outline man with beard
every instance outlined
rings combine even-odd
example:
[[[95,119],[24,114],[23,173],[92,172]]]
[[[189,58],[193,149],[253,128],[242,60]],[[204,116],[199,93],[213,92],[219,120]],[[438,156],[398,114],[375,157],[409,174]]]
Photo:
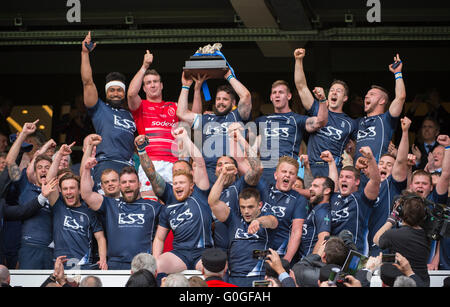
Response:
[[[90,173],[92,168],[97,164],[96,158],[91,157],[83,160],[81,176],[81,196],[91,209],[98,212],[102,217],[105,222],[106,235],[108,238],[108,268],[118,270],[129,270],[131,266],[131,262],[134,256],[141,252],[152,253],[152,241],[155,235],[155,231],[161,207],[160,203],[154,201],[141,198],[139,178],[134,168],[130,166],[122,169],[119,175],[119,186],[122,197],[118,199],[101,195],[92,191],[93,184]]]
[[[395,80],[395,98],[391,103],[387,112],[385,112],[385,108],[389,103],[389,96],[387,91],[382,87],[374,84],[365,96],[364,103],[364,109],[366,116],[358,120],[358,129],[356,147],[355,162],[361,156],[360,149],[366,146],[370,147],[377,164],[382,155],[387,152],[393,134],[396,129],[398,118],[402,112],[403,107],[406,97],[406,93],[405,86],[402,75],[402,62],[398,54],[394,58],[394,63],[399,65],[394,69],[394,64],[389,64],[389,70],[394,74]]]
[[[338,176],[336,167],[330,168],[330,173],[329,177],[333,179],[339,188],[339,192],[333,193],[330,203],[331,207],[331,235],[338,235],[344,228],[353,234],[354,242],[359,252],[367,255],[368,249],[366,237],[370,210],[378,196],[381,182],[380,174],[378,166],[372,153],[370,147],[362,147],[359,152],[363,155],[356,162],[356,167],[350,166],[343,167]],[[360,170],[364,170],[366,175],[369,179],[365,186],[360,185]],[[322,157],[329,164],[335,164],[333,157]]]
[[[181,120],[188,123],[195,130],[200,130],[202,133],[202,140],[203,148],[202,153],[207,167],[209,182],[213,185],[217,178],[215,174],[217,159],[224,155],[230,155],[229,151],[228,128],[233,122],[245,122],[249,120],[252,106],[251,95],[247,88],[231,74],[230,69],[223,77],[231,84],[218,87],[215,100],[214,110],[214,114],[207,114],[201,115],[188,110],[188,103],[189,89],[194,80],[186,78],[184,72],[182,75],[182,87],[178,102],[177,116]],[[236,94],[240,97],[236,110],[232,110],[237,101]]]
[[[303,105],[310,116],[317,116],[320,107],[320,103],[328,104],[328,117],[327,124],[316,132],[311,134],[308,140],[308,156],[311,170],[313,177],[322,176],[328,176],[328,165],[322,161],[320,157],[321,153],[328,150],[332,153],[337,165],[338,169],[342,168],[342,156],[346,145],[350,139],[356,139],[357,126],[353,119],[343,112],[344,103],[348,100],[349,92],[347,84],[341,80],[334,80],[331,84],[327,100],[323,101],[318,101],[312,94],[307,85],[303,67],[303,59],[306,53],[305,49],[299,48],[294,51],[295,63],[295,84]],[[318,87],[313,90],[314,94],[319,90],[324,91]]]
[[[211,227],[213,220],[211,210],[208,205],[209,182],[205,163],[200,152],[190,139],[185,129],[180,127],[174,130],[173,134],[178,144],[188,151],[194,162],[193,173],[185,167],[174,170],[172,184],[167,182],[155,171],[155,167],[145,150],[146,136],[142,135],[136,137],[135,142],[142,166],[153,187],[153,191],[165,204],[161,212],[157,231],[153,246],[154,255],[157,260],[158,272],[169,274],[180,272],[187,269],[191,270],[195,269],[201,271],[202,267],[200,262],[202,253],[205,249],[213,246],[212,231]],[[171,229],[173,233],[173,250],[163,253],[164,242]]]
[[[106,255],[107,252],[106,241],[103,230],[96,216],[95,212],[88,207],[85,202],[80,199],[80,178],[69,171],[63,175],[59,180],[55,177],[49,180],[51,192],[47,199],[52,207],[53,219],[53,236],[55,244],[54,256],[56,258],[60,256],[66,256],[69,260],[65,265],[67,269],[73,268],[86,269],[93,269],[92,258],[92,241],[94,236],[98,245],[98,252],[100,259],[98,263],[98,267],[103,270],[108,270]],[[61,196],[57,188],[58,181],[61,194]]]
[[[330,208],[330,204],[329,204],[332,193],[334,192],[335,186],[334,182],[328,177],[316,177],[313,181],[310,188],[310,197],[308,207],[308,215],[304,223],[301,242],[299,248],[299,258],[301,259],[311,254],[318,254],[318,250],[322,245],[326,237],[330,235],[331,231]]]
[[[93,80],[92,69],[90,63],[89,54],[95,48],[96,44],[91,41],[90,31],[82,42],[81,63],[81,74],[83,86],[84,100],[84,104],[88,109],[88,113],[92,120],[96,133],[102,136],[102,142],[97,148],[96,156],[98,163],[93,171],[93,175],[95,184],[95,190],[100,190],[100,180],[103,169],[111,168],[115,170],[119,173],[124,166],[133,165],[132,158],[134,150],[133,143],[136,126],[130,112],[124,108],[126,87],[125,84],[125,78],[121,73],[113,72],[107,75],[105,88],[106,96],[106,102],[103,102],[98,96],[98,92]],[[92,44],[92,48],[88,49],[89,44]]]

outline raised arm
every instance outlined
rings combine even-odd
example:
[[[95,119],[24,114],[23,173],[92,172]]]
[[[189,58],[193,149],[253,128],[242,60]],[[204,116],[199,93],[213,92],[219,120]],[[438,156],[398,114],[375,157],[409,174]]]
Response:
[[[86,159],[84,164],[80,165],[80,169],[83,168],[83,172],[80,172],[81,176],[80,180],[81,182],[80,187],[81,193],[81,197],[92,210],[96,211],[100,209],[103,202],[104,196],[92,190],[94,185],[93,180],[91,176],[91,170],[97,163],[94,157],[89,157],[91,158]]]
[[[94,107],[98,100],[98,92],[96,88],[95,84],[93,80],[92,70],[90,62],[89,54],[95,47],[97,43],[93,43],[91,51],[88,49],[85,44],[91,44],[91,34],[90,30],[82,43],[81,60],[81,75],[83,87],[83,91],[84,105],[88,108]]]
[[[227,220],[230,213],[230,209],[224,202],[220,200],[220,196],[224,188],[224,184],[229,180],[229,177],[233,176],[232,168],[227,169],[224,165],[216,181],[212,187],[208,199],[208,203],[214,215],[220,222],[224,222]]]
[[[328,111],[327,102],[324,90],[320,87],[316,87],[313,91],[319,101],[319,107],[318,111],[317,116],[309,117],[306,122],[305,129],[306,127],[307,132],[312,133],[316,131],[325,126],[326,126],[328,119]]]
[[[194,89],[194,94],[192,107],[191,111],[196,114],[202,114],[202,84],[207,80],[208,76],[207,74],[201,74],[197,75],[193,75],[192,78],[195,82]]]
[[[442,171],[441,176],[440,176],[436,185],[436,192],[440,195],[444,195],[442,194],[448,193],[449,182],[450,178],[450,139],[448,135],[439,135],[437,139],[438,143],[443,146],[445,147],[444,156],[442,167]]]
[[[411,124],[411,120],[406,117],[401,119],[402,137],[398,148],[396,157],[392,171],[392,176],[397,182],[401,182],[407,179],[408,169],[408,163],[409,141],[409,128]]]
[[[228,70],[224,77],[230,84],[233,88],[236,93],[239,97],[239,101],[237,106],[239,114],[244,121],[248,120],[250,117],[252,107],[251,94],[249,90],[238,80],[232,75],[230,70]]]
[[[154,192],[157,197],[161,197],[164,192],[166,184],[165,180],[156,172],[154,165],[146,152],[145,148],[149,143],[149,139],[144,135],[140,135],[135,138],[135,145],[137,149],[139,156],[141,165],[146,175],[149,179],[152,186]]]
[[[294,51],[295,64],[294,77],[295,84],[302,103],[306,110],[310,110],[314,102],[314,98],[311,92],[308,88],[303,66],[303,59],[306,54],[305,49],[299,48]]]
[[[177,110],[176,114],[180,120],[186,122],[191,126],[193,125],[195,119],[197,118],[196,122],[197,125],[199,119],[197,117],[201,114],[197,114],[189,110],[188,106],[188,102],[190,86],[192,85],[193,81],[192,79],[188,79],[185,75],[184,71],[183,71],[181,80],[182,86],[178,101]]]
[[[329,170],[329,174],[328,177],[334,181],[335,185],[335,190],[331,192],[338,192],[339,190],[339,186],[338,184],[339,180],[339,176],[336,164],[333,156],[330,151],[325,151],[321,153],[320,158],[324,161],[328,163]]]
[[[231,154],[238,164],[239,173],[244,175],[244,179],[247,184],[251,186],[255,186],[257,185],[262,174],[262,167],[261,162],[258,157],[255,149],[251,146],[248,143],[244,137],[241,132],[243,128],[241,124],[236,122],[229,126],[228,131],[230,142]],[[241,146],[243,149],[242,151]]]
[[[135,75],[131,81],[129,87],[127,94],[128,108],[132,111],[136,110],[140,107],[141,101],[139,94],[140,89],[141,89],[145,73],[153,61],[153,54],[151,54],[149,50],[146,50],[141,68],[139,70]]]
[[[364,189],[365,196],[370,200],[376,200],[378,196],[380,187],[381,179],[379,172],[378,166],[371,150],[369,146],[365,146],[360,149],[360,153],[363,155],[356,161],[355,167],[365,171],[366,175],[368,176],[369,180]]]
[[[193,175],[196,186],[200,189],[205,191],[209,189],[210,185],[207,173],[206,164],[202,154],[198,148],[192,142],[186,131],[183,127],[179,127],[173,131],[173,136],[178,142],[182,144],[183,148],[187,150],[192,158],[194,163],[195,163],[195,167],[193,167],[194,174]]]
[[[76,142],[73,142],[71,145],[63,144],[60,148],[56,153],[54,157],[51,165],[49,170],[47,174],[47,179],[50,179],[56,177],[59,169],[59,167],[61,160],[64,156],[70,155],[72,152],[71,148],[75,145]]]
[[[16,181],[20,179],[21,173],[19,167],[16,163],[16,159],[19,154],[22,144],[29,135],[36,131],[36,124],[38,123],[39,119],[31,123],[25,123],[20,133],[11,147],[6,157],[6,162],[9,176],[12,181]]]
[[[393,73],[395,78],[395,97],[391,104],[389,108],[389,112],[392,117],[398,117],[401,115],[406,97],[406,91],[405,86],[402,75],[402,66],[403,66],[398,53],[394,58],[394,62],[401,62],[394,70],[391,63],[389,66],[389,70]]]

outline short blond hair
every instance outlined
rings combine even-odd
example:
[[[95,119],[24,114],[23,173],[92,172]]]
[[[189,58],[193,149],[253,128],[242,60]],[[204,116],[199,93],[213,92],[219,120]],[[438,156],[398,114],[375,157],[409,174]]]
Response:
[[[295,158],[288,156],[282,156],[281,158],[280,156],[278,163],[276,167],[276,170],[278,170],[279,166],[283,163],[287,163],[293,166],[297,169],[297,173],[299,169],[299,164],[297,160]]]
[[[282,85],[286,86],[287,90],[288,93],[292,93],[291,92],[288,82],[287,82],[284,80],[278,80],[272,83],[272,85],[271,89],[272,89],[280,85]]]

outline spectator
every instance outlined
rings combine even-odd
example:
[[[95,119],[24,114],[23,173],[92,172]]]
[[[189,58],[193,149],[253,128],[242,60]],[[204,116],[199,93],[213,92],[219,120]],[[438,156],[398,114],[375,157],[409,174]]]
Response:
[[[414,195],[405,195],[395,204],[393,212],[384,225],[377,233],[374,238],[374,242],[382,249],[387,249],[392,253],[399,253],[405,257],[411,264],[412,270],[422,279],[426,286],[429,286],[430,281],[427,268],[427,260],[430,253],[430,240],[420,225],[425,217],[425,205],[422,198]],[[397,229],[392,228],[401,217],[403,225]]]
[[[281,275],[269,264],[270,258],[274,259],[274,257],[271,257],[268,259],[269,261],[264,262],[266,274],[264,279],[269,281],[271,282],[270,286],[273,287],[282,287],[282,283],[279,279],[279,275]],[[289,261],[283,258],[280,258],[280,261],[283,268],[285,272],[290,272],[290,265]],[[272,265],[274,265],[274,261],[271,261]]]
[[[382,155],[387,152],[389,144],[396,129],[398,118],[401,115],[406,97],[406,93],[405,86],[402,75],[402,69],[403,65],[398,53],[394,58],[394,62],[398,64],[397,68],[393,68],[393,64],[389,64],[389,70],[394,74],[395,80],[395,98],[391,103],[387,112],[384,111],[389,102],[389,96],[387,91],[383,88],[374,84],[366,95],[364,101],[364,109],[366,116],[358,120],[358,133],[356,145],[356,154],[354,158],[355,162],[361,156],[360,149],[367,146],[370,147],[377,164]]]
[[[0,153],[4,153],[7,152],[8,143],[8,139],[7,135],[1,132],[0,133]]]
[[[321,99],[320,101],[314,98],[307,86],[306,79],[303,68],[303,59],[306,53],[305,49],[301,49],[294,50],[295,64],[295,83],[303,105],[306,109],[309,116],[319,116],[320,104],[321,103],[328,107],[325,124],[309,136],[308,143],[308,154],[311,171],[314,177],[321,176],[328,176],[328,165],[322,161],[320,157],[321,153],[327,150],[331,152],[338,168],[338,170],[342,168],[342,156],[345,146],[349,139],[356,139],[357,127],[355,122],[347,115],[343,111],[344,104],[348,99],[349,93],[349,89],[346,83],[341,80],[336,80],[332,82],[327,101],[323,89],[316,87],[313,91],[316,95],[320,93]]]
[[[128,280],[125,286],[126,287],[157,287],[157,284],[155,276],[149,271],[145,269],[140,269],[132,274]]]
[[[64,264],[69,260],[64,256],[58,256],[55,261],[53,273],[42,283],[40,287],[72,287],[72,286],[68,281],[64,273]],[[78,284],[74,283],[73,286],[78,286]]]
[[[412,153],[416,156],[416,164],[414,169],[424,169],[427,164],[427,159],[429,155],[438,144],[437,139],[440,130],[438,122],[434,118],[426,117],[423,121],[419,134],[411,148]]]
[[[134,257],[131,263],[131,274],[138,271],[142,269],[145,269],[149,271],[155,276],[156,276],[156,271],[157,265],[154,256],[148,253],[140,253],[135,256]]]
[[[202,255],[201,259],[203,267],[202,274],[206,282],[208,287],[236,287],[236,285],[231,284],[224,281],[223,279],[225,276],[228,268],[227,259],[227,255],[222,249],[216,248],[211,248],[205,250]]]
[[[202,131],[202,141],[203,147],[201,151],[205,160],[208,173],[208,177],[211,184],[215,182],[217,178],[215,174],[217,159],[223,155],[230,155],[229,149],[228,128],[232,123],[239,122],[245,122],[249,120],[252,108],[251,95],[247,88],[228,70],[224,76],[230,85],[223,85],[217,88],[214,110],[214,114],[208,114],[202,115],[188,110],[188,103],[189,89],[193,81],[187,78],[183,72],[182,78],[182,87],[178,102],[177,116],[181,120],[188,123],[193,129]],[[232,110],[237,101],[236,93],[239,98],[237,109]]]
[[[192,276],[188,279],[189,283],[189,287],[208,287],[208,285],[203,278],[202,278],[198,276]]]
[[[0,265],[0,287],[11,287],[10,284],[10,273],[7,267],[3,265]]]
[[[189,281],[183,274],[179,273],[172,273],[162,279],[161,287],[189,287]]]
[[[81,281],[79,287],[103,287],[103,285],[100,278],[96,276],[89,275],[89,276],[84,277]]]
[[[153,146],[146,146],[145,150],[154,164],[157,172],[163,177],[166,182],[172,183],[172,168],[173,164],[178,158],[176,154],[176,143],[170,131],[178,124],[177,109],[177,103],[164,101],[162,96],[163,84],[160,74],[155,70],[149,68],[153,62],[153,54],[147,50],[143,60],[143,64],[130,83],[130,87],[128,93],[128,105],[137,127],[138,134],[147,136]],[[146,183],[150,181],[145,174],[141,166],[139,166],[139,178],[142,183],[141,190],[143,197],[155,197],[151,184]],[[145,93],[146,99],[141,99],[138,91],[142,88]]]
[[[124,108],[126,93],[125,78],[121,73],[115,72],[109,73],[106,77],[105,94],[106,92],[106,103],[102,101],[99,97],[97,89],[93,79],[89,56],[90,52],[95,48],[96,44],[91,41],[91,34],[90,31],[82,42],[81,63],[81,75],[83,86],[84,103],[92,120],[96,133],[102,137],[102,141],[98,146],[96,152],[96,157],[98,162],[93,171],[94,186],[96,191],[101,189],[100,184],[101,175],[104,169],[111,168],[120,173],[123,167],[133,165],[132,160],[134,149],[133,144],[136,127],[132,116],[130,112]],[[88,50],[88,45],[92,43],[92,48]]]

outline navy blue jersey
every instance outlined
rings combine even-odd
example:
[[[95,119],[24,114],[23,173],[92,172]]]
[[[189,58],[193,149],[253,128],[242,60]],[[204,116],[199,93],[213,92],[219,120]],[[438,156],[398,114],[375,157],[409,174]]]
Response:
[[[139,199],[132,203],[128,203],[121,199],[116,199],[108,197],[104,197],[101,207],[97,212],[101,214],[105,221],[105,228],[108,241],[108,260],[118,262],[131,262],[135,255],[142,252],[147,253],[151,253],[152,249],[152,241],[155,235],[158,217],[162,206],[160,203],[151,200],[143,199]]]
[[[398,121],[398,117],[392,117],[388,111],[383,114],[369,117],[363,117],[358,120],[358,130],[356,146],[356,153],[354,159],[355,162],[361,155],[359,151],[362,147],[367,146],[371,148],[373,155],[378,163],[382,155],[387,152],[389,144],[396,129]]]
[[[277,217],[278,221],[278,226],[276,231],[271,232],[269,237],[270,247],[275,250],[281,255],[285,255],[289,241],[293,219],[305,219],[307,216],[306,210],[307,202],[306,198],[302,196],[293,190],[286,192],[281,192],[272,185],[268,186],[262,178],[257,187],[260,193],[263,206],[261,211],[269,213]]]
[[[374,200],[370,200],[365,196],[363,188],[361,189],[345,197],[344,197],[338,193],[334,193],[331,198],[330,205],[331,203],[331,215],[332,219],[331,228],[331,235],[337,235],[344,229],[348,230],[354,235],[354,242],[359,252],[363,254],[367,254],[367,241],[366,237],[368,230],[368,220],[370,209],[374,205]]]
[[[357,131],[357,124],[354,120],[344,113],[338,113],[328,110],[328,120],[327,125],[309,136],[307,153],[309,158],[310,163],[323,162],[320,156],[322,152],[327,150],[331,152],[335,159],[337,167],[341,167],[342,157],[345,147],[349,139],[356,139]],[[308,112],[308,115],[316,117],[319,109],[319,102],[315,99],[311,108]]]
[[[244,186],[244,177],[241,177],[232,184],[222,191],[220,198],[230,209],[236,212],[240,212],[239,203],[239,194],[242,190]],[[229,245],[229,241],[228,230],[225,224],[219,221],[214,216],[214,246],[226,250]]]
[[[376,250],[371,254],[378,257],[379,251],[373,242],[373,238],[378,230],[385,224],[387,220],[391,213],[393,206],[393,200],[395,196],[400,194],[405,188],[406,190],[407,182],[406,178],[403,182],[397,182],[391,175],[381,182],[379,195],[376,200],[373,207],[370,211],[368,226],[368,243],[370,249],[374,248]],[[366,176],[361,176],[361,178],[365,177]]]
[[[65,255],[70,262],[79,265],[91,264],[92,260],[92,246],[93,234],[103,230],[94,211],[92,210],[81,200],[81,207],[70,207],[66,205],[60,196],[53,206],[53,222],[54,226],[53,231],[55,246],[54,252],[55,258],[61,256]]]
[[[250,223],[245,222],[240,213],[230,209],[230,213],[227,219],[224,223],[228,228],[230,241],[228,259],[230,274],[230,276],[237,277],[265,276],[264,259],[256,259],[252,257],[253,250],[267,250],[269,247],[269,235],[274,230],[261,227],[256,234],[248,234],[248,227]],[[261,216],[270,215],[267,213],[261,213]]]
[[[309,117],[292,112],[286,113],[278,113],[256,118],[255,122],[261,136],[261,155],[260,159],[264,168],[275,168],[280,157],[285,155],[297,159],[303,135],[305,132],[305,126],[307,118]]]
[[[201,116],[201,121],[199,125],[194,124],[194,129],[202,128],[202,152],[206,165],[210,182],[212,185],[216,179],[214,174],[216,166],[217,159],[224,155],[230,155],[230,149],[228,133],[228,126],[235,122],[244,122],[237,109],[236,109],[223,116],[219,116],[214,114],[205,114]]]
[[[31,244],[48,247],[52,244],[53,240],[52,230],[53,228],[53,221],[52,210],[48,202],[37,214],[30,218],[23,221],[22,230],[22,241]],[[20,188],[19,205],[24,204],[35,198],[42,192],[40,187],[29,182],[26,175],[26,169],[24,169],[19,184]]]
[[[92,120],[93,125],[97,134],[101,135],[103,141],[97,146],[96,155],[96,159],[100,162],[104,160],[108,160],[120,162],[132,163],[132,158],[134,151],[134,134],[136,130],[136,126],[131,113],[127,110],[121,108],[117,109],[112,107],[99,99],[93,108],[88,108],[88,113]]]
[[[208,191],[202,191],[195,186],[192,194],[184,202],[177,202],[173,194],[173,189],[171,184],[166,183],[164,194],[161,198],[166,205],[162,208],[159,221],[159,225],[168,229],[172,229],[174,238],[173,243],[174,249],[185,249],[208,248],[213,246],[212,231],[212,223],[213,221],[212,212],[208,204]]]
[[[330,203],[322,203],[311,208],[307,217],[303,225],[303,228],[301,242],[299,248],[299,253],[300,259],[312,253],[313,250],[318,240],[318,235],[322,232],[326,232],[331,233],[330,207]],[[311,204],[307,205],[311,207]]]

